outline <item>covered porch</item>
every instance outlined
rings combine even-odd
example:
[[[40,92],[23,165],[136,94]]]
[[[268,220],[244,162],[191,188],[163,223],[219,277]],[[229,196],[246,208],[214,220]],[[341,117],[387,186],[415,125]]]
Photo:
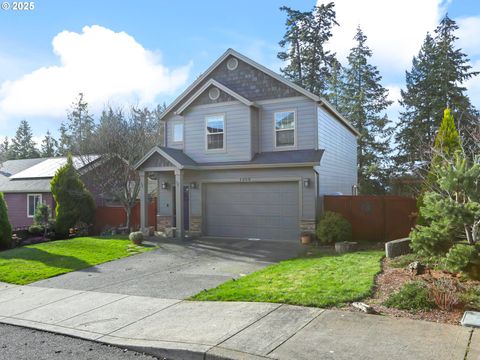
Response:
[[[169,148],[155,147],[148,153],[144,157],[136,166],[141,181],[140,194],[140,227],[143,232],[148,232],[149,216],[148,208],[149,179],[154,179],[156,183],[158,196],[157,211],[157,230],[168,232],[173,230],[177,239],[183,239],[188,231],[192,235],[199,233],[200,224],[191,221],[190,214],[190,189],[194,189],[196,186],[185,181],[185,171],[193,168],[196,164],[180,150]]]

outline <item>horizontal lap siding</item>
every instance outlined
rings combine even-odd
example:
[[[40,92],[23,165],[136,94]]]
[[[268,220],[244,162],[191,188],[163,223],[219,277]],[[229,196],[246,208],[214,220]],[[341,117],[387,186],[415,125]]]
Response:
[[[185,113],[185,137],[184,150],[186,154],[196,161],[201,163],[206,162],[240,161],[247,161],[251,159],[251,140],[250,117],[250,112],[248,107],[242,104],[232,105],[227,106],[209,107],[194,107]],[[210,115],[219,114],[221,113],[225,114],[225,126],[226,148],[224,152],[219,151],[209,152],[206,149],[206,139],[205,118]]]
[[[33,218],[27,217],[27,193],[5,193],[4,195],[8,208],[8,214],[10,222],[13,228],[20,227],[24,227],[29,226],[33,224]],[[42,197],[42,201],[48,205],[52,210],[52,216],[54,211],[54,204],[53,197],[51,193],[41,193]],[[32,193],[33,194],[39,194],[37,193]]]
[[[287,110],[292,110],[296,111],[296,138],[297,140],[296,149],[313,149],[317,148],[316,139],[316,133],[317,129],[316,124],[316,103],[306,98],[305,99],[289,101],[280,103],[263,104],[260,113],[261,134],[260,145],[261,152],[273,151],[275,150],[274,135],[274,113],[277,112]]]
[[[357,143],[355,135],[331,115],[319,106],[318,111],[318,136],[319,148],[325,150],[319,168],[319,194],[324,195],[339,192],[345,195],[352,195],[352,186],[357,184]]]

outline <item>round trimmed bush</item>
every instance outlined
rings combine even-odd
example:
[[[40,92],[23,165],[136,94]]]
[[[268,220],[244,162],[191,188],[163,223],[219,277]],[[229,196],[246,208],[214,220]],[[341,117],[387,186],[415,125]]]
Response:
[[[426,284],[420,281],[414,281],[416,282],[405,283],[399,291],[389,296],[387,300],[384,301],[383,305],[390,308],[395,308],[403,310],[417,311],[422,310],[429,310],[435,308],[435,303],[430,298],[429,292]]]
[[[135,232],[130,233],[129,238],[134,244],[140,244],[142,243],[144,239],[144,235],[143,232],[139,231]]]
[[[352,228],[350,222],[341,215],[335,212],[327,211],[322,217],[317,228],[317,237],[321,243],[330,243],[347,241],[351,241],[352,237]]]

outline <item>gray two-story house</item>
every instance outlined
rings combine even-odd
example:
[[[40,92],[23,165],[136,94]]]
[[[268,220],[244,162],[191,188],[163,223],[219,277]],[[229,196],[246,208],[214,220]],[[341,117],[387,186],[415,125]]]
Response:
[[[316,219],[321,208],[318,199],[325,194],[352,194],[357,185],[357,130],[327,102],[230,48],[170,105],[162,115],[165,125],[164,146],[152,149],[137,165],[143,185],[141,195],[141,220],[143,229],[148,223],[146,207],[148,190],[148,179],[158,179],[157,227],[161,230],[174,227],[180,239],[186,232],[193,235],[278,240],[296,240],[302,230],[314,231]]]

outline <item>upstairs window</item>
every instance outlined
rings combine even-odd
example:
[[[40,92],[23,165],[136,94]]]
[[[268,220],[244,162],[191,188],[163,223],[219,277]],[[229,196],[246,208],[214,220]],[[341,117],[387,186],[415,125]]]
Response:
[[[183,123],[174,123],[173,128],[173,141],[176,142],[183,142],[184,127]]]
[[[225,121],[225,115],[213,115],[206,117],[206,138],[207,150],[219,150],[224,149]]]
[[[40,203],[41,205],[42,199],[42,195],[40,194],[28,194],[27,199],[27,217],[32,218],[33,218],[37,208]]]
[[[279,148],[284,147],[295,147],[295,125],[296,120],[294,111],[282,111],[274,113],[275,131],[275,146]]]

